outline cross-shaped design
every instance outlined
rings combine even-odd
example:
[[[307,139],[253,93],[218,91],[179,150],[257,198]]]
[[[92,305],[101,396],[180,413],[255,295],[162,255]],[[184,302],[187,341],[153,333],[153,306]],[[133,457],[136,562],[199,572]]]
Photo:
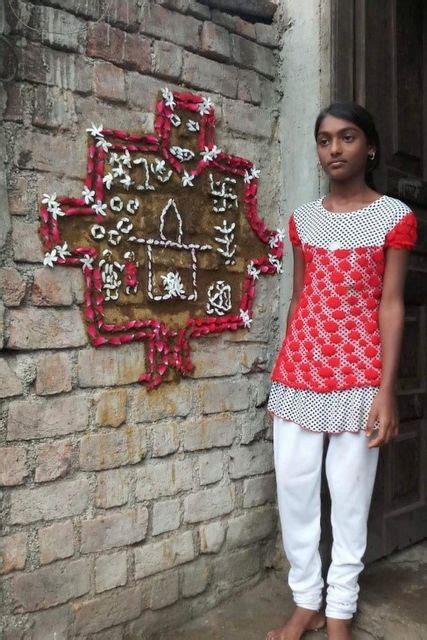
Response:
[[[147,365],[139,380],[152,388],[160,384],[171,367],[186,376],[192,371],[189,340],[206,334],[251,327],[256,281],[261,274],[280,272],[284,235],[282,230],[270,231],[258,215],[256,200],[259,172],[249,160],[223,153],[214,143],[214,106],[211,99],[188,93],[174,93],[166,88],[157,104],[155,134],[143,135],[108,129],[93,124],[89,129],[87,172],[81,199],[46,194],[42,200],[40,233],[46,250],[44,265],[79,265],[83,270],[86,286],[84,313],[91,343],[96,347],[146,341]]]

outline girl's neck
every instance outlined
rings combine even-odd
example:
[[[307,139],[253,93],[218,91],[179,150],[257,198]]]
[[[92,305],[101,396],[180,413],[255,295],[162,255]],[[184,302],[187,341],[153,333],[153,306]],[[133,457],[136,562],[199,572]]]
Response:
[[[378,198],[380,194],[379,194],[368,186],[364,180],[364,179],[357,178],[353,180],[344,182],[338,181],[330,181],[330,191],[326,198],[328,202],[336,205],[369,204]]]

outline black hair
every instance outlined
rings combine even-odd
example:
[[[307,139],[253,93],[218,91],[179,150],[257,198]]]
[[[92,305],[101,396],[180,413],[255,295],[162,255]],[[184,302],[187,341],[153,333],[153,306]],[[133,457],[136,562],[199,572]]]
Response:
[[[320,112],[316,120],[314,133],[317,141],[317,138],[320,126],[325,117],[329,115],[334,117],[352,122],[354,124],[364,132],[368,144],[375,146],[375,158],[372,160],[368,158],[366,168],[366,178],[367,182],[371,187],[372,181],[372,173],[379,163],[380,157],[380,140],[373,117],[365,108],[358,104],[353,102],[334,102]]]

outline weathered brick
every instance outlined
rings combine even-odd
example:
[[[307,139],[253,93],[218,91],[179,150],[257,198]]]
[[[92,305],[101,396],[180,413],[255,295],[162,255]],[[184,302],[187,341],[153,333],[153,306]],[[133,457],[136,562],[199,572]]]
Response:
[[[261,83],[259,75],[255,72],[250,70],[239,70],[238,75],[238,90],[237,95],[238,99],[246,102],[250,102],[257,105],[261,103],[262,94],[261,89]]]
[[[40,520],[49,520],[77,515],[81,514],[86,508],[88,503],[89,485],[87,478],[80,478],[75,480],[68,480],[41,487],[17,490],[11,494],[11,501],[10,520],[11,524],[26,524]]]
[[[184,521],[193,523],[211,519],[221,515],[228,514],[233,510],[235,493],[233,486],[221,486],[208,489],[186,496],[184,500]]]
[[[256,34],[255,25],[252,23],[242,19],[240,16],[236,16],[235,20],[234,27],[235,32],[241,36],[250,40],[256,40]]]
[[[80,457],[79,461],[80,467],[84,470],[97,470],[108,469],[121,466],[128,464],[135,464],[141,460],[145,455],[145,438],[146,434],[144,428],[126,426],[119,430],[107,433],[91,433],[82,437],[80,447]]]
[[[90,568],[85,558],[72,561],[60,562],[41,568],[30,573],[17,574],[12,580],[12,597],[14,602],[15,610],[19,612],[34,611],[51,607],[81,596],[88,592],[90,588]]]
[[[56,640],[68,640],[69,620],[69,609],[67,605],[38,612],[31,617],[33,623],[31,640],[47,640],[48,638],[52,638]]]
[[[230,477],[235,478],[240,478],[248,476],[266,473],[273,470],[273,455],[272,444],[269,442],[257,442],[252,445],[239,447],[230,451],[230,462],[229,469]]]
[[[159,423],[153,426],[151,430],[152,436],[152,457],[160,457],[168,455],[177,451],[179,444],[178,423],[174,421],[174,422]]]
[[[65,477],[71,468],[73,445],[69,439],[64,441],[57,441],[50,443],[45,443],[37,446],[37,460],[35,474],[35,482],[45,482]]]
[[[112,589],[116,587],[125,585],[127,581],[127,555],[125,551],[118,552],[102,555],[95,559],[95,580],[96,592],[99,593]]]
[[[158,94],[164,86],[164,81],[146,76],[141,75],[133,72],[127,72],[126,77],[128,101],[131,106],[151,115],[155,109],[156,102],[158,98]],[[134,110],[129,112],[130,117],[133,122],[129,128],[134,129],[135,115]],[[154,129],[148,129],[151,131]]]
[[[49,4],[60,7],[61,8],[72,13],[96,20],[102,17],[105,12],[103,0],[49,0]]]
[[[209,449],[213,447],[221,447],[230,446],[237,435],[237,418],[231,415],[224,414],[212,416],[202,416],[196,420],[192,420],[185,423],[183,443],[185,451],[191,451],[205,449]]]
[[[226,525],[222,522],[213,522],[201,526],[199,530],[200,542],[200,552],[208,554],[217,553],[221,548],[224,542],[226,531]]]
[[[140,468],[136,470],[136,496],[138,500],[147,500],[167,496],[174,495],[180,491],[191,489],[193,484],[192,475],[192,464],[190,459],[183,459],[185,460],[148,461]]]
[[[39,306],[68,306],[72,304],[73,298],[71,280],[68,276],[68,268],[55,267],[54,269],[44,268],[36,270],[34,276],[34,281],[32,293],[32,300],[34,305]]]
[[[107,101],[116,102],[126,102],[124,75],[123,70],[107,62],[96,61],[94,67],[94,92],[97,97]]]
[[[182,595],[185,597],[192,597],[201,593],[205,590],[208,584],[209,574],[209,570],[205,558],[201,558],[182,568]]]
[[[156,501],[153,505],[152,530],[152,535],[158,535],[162,533],[174,530],[179,527],[180,519],[180,500],[168,500],[163,502]]]
[[[226,28],[230,31],[234,31],[235,27],[235,16],[214,9],[212,12],[212,20],[216,23],[221,25]]]
[[[36,389],[37,395],[52,395],[63,392],[67,392],[72,389],[71,368],[71,362],[67,353],[59,352],[57,353],[50,353],[41,355],[37,360]]]
[[[228,548],[238,548],[261,540],[271,535],[273,531],[276,522],[274,512],[271,506],[257,510],[251,510],[242,515],[230,520],[228,524],[227,541]]]
[[[55,523],[48,527],[42,528],[38,532],[40,555],[40,564],[47,564],[59,559],[63,559],[72,556],[74,552],[74,533],[73,524],[70,520],[65,522]]]
[[[27,534],[22,532],[0,538],[0,574],[5,574],[12,571],[21,570],[25,568],[27,552],[26,550],[27,538]]]
[[[73,606],[75,613],[75,633],[82,636],[86,634],[92,633],[136,618],[141,614],[142,604],[141,592],[139,587],[114,590],[114,597],[109,593],[95,598],[82,603],[74,603]]]
[[[124,633],[123,626],[121,625],[113,628],[106,629],[90,636],[91,640],[124,640]]]
[[[143,600],[150,609],[157,610],[172,605],[178,600],[179,590],[179,576],[177,570],[172,570],[145,580],[143,584]]]
[[[223,455],[221,451],[213,451],[199,456],[199,476],[201,485],[206,485],[219,481],[223,476]]]
[[[89,26],[87,33],[87,43],[86,52],[88,56],[96,58],[101,58],[107,61],[119,63],[122,59],[123,53],[125,34],[120,30],[112,27],[104,22],[97,22]]]
[[[255,29],[257,42],[261,45],[273,48],[279,47],[279,33],[276,25],[269,25],[262,23],[255,23]]]
[[[275,493],[276,487],[274,474],[271,474],[254,478],[250,478],[244,481],[243,492],[243,504],[244,508],[248,508],[261,505],[267,502],[273,502],[275,498]]]
[[[10,82],[5,84],[6,94],[7,100],[5,109],[3,113],[3,119],[6,121],[22,122],[24,114],[24,85],[20,83],[14,83]]]
[[[3,303],[0,299],[0,348],[2,349],[4,345],[5,341],[5,322],[4,318],[5,314],[5,308]]]
[[[249,444],[255,440],[259,440],[261,438],[266,427],[266,412],[263,410],[259,410],[254,414],[252,413],[246,416],[242,422],[241,444]]]
[[[269,138],[271,134],[272,126],[271,116],[265,112],[265,110],[255,106],[237,101],[225,100],[225,122],[228,129],[244,135],[263,138]]]
[[[14,147],[15,161],[18,167],[23,170],[58,173],[83,180],[86,174],[86,137],[72,138],[66,134],[55,136],[42,133],[33,127],[26,136],[20,136],[17,140]],[[21,241],[23,248],[18,247],[17,251],[23,253],[22,261],[42,262],[43,258],[40,241],[37,236],[38,226],[35,222],[33,225],[22,222],[23,226],[19,233],[28,234],[33,244],[32,252],[27,259],[24,252],[30,253],[31,247],[25,248],[24,237]],[[17,235],[18,241],[21,236]],[[27,243],[31,242],[27,238]]]
[[[151,45],[149,40],[140,35],[128,34],[128,32],[125,36],[122,63],[128,68],[137,70],[140,73],[150,73],[152,66]],[[116,60],[116,65],[120,62]]]
[[[133,511],[121,512],[98,517],[91,520],[85,520],[81,522],[81,553],[88,553],[107,550],[116,547],[134,544],[144,539],[146,535],[148,520],[148,513],[146,507],[141,507]]]
[[[237,84],[238,70],[234,67],[222,64],[218,62],[204,58],[188,52],[184,52],[184,58],[182,76],[182,81],[189,86],[197,88],[220,93],[231,98],[235,98],[237,94]]]
[[[35,18],[42,33],[42,41],[53,47],[67,50],[68,51],[77,51],[80,49],[79,42],[79,36],[84,30],[85,26],[85,22],[69,13],[64,11],[60,11],[52,7],[40,6],[36,8],[36,14]]]
[[[26,284],[19,272],[14,268],[0,268],[0,295],[5,305],[11,307],[19,306],[26,292]]]
[[[276,63],[274,55],[271,50],[257,44],[238,35],[231,34],[232,55],[232,59],[238,66],[255,70],[272,79],[274,78],[276,71]]]
[[[163,40],[168,40],[185,47],[197,50],[199,48],[200,40],[199,32],[201,26],[201,22],[190,16],[183,16],[178,13],[169,11],[161,6],[157,5],[143,3],[140,16],[141,24],[140,28],[143,33],[153,36]]]
[[[88,406],[89,400],[84,396],[79,395],[71,397],[45,400],[34,400],[15,401],[10,404],[7,440],[31,439],[65,435],[71,433],[86,430],[88,419]]]
[[[173,80],[173,81],[178,80],[181,74],[183,58],[183,52],[182,48],[170,42],[156,41],[153,47],[153,74],[162,78]]]
[[[87,339],[79,310],[66,310],[40,309],[30,308],[11,310],[9,316],[10,327],[9,331],[8,348],[17,350],[26,349],[50,349],[82,346],[87,343]]]
[[[30,206],[31,188],[29,179],[25,176],[19,174],[15,179],[13,186],[10,187],[8,195],[9,199],[9,213],[13,215],[25,216],[30,210]]]
[[[85,94],[91,92],[92,78],[92,65],[86,60],[80,56],[42,46],[36,43],[28,42],[26,48],[18,48],[18,78],[30,82],[45,84],[49,86],[55,86]]]
[[[38,234],[38,223],[28,223],[16,217],[12,222],[12,243],[14,258],[16,262],[26,262],[35,263],[42,262],[43,258],[43,253],[41,243]]]
[[[210,9],[206,6],[195,0],[158,0],[157,4],[161,5],[166,8],[186,14],[192,15],[197,18],[204,20],[210,20]]]
[[[36,126],[41,128],[53,130],[58,129],[62,131],[70,129],[76,120],[76,118],[73,94],[58,87],[49,87],[39,86],[35,88],[34,109],[32,123]]]
[[[249,385],[247,380],[240,380],[220,379],[218,380],[209,380],[200,384],[200,391],[203,411],[205,414],[218,413],[226,411],[240,411],[248,408],[250,403],[249,392]]]
[[[26,450],[20,447],[0,447],[0,486],[15,486],[23,483],[28,473],[26,469]]]
[[[231,49],[229,32],[222,27],[212,22],[204,22],[201,33],[201,52],[206,56],[222,61],[226,61],[230,59],[231,53]]]
[[[126,389],[119,389],[117,390],[109,390],[101,393],[97,400],[96,409],[95,420],[96,426],[111,427],[118,427],[126,421],[126,413],[127,393]]]
[[[179,565],[192,560],[195,556],[192,532],[187,530],[187,532],[176,534],[172,537],[165,539],[160,542],[151,543],[147,543],[140,547],[135,548],[135,576],[137,580],[172,568]]]
[[[6,360],[2,358],[0,361],[0,398],[13,397],[22,394],[23,390],[22,383],[11,368]]]
[[[192,375],[195,378],[204,378],[219,377],[235,374],[240,371],[238,353],[237,348],[233,345],[228,345],[218,348],[218,344],[212,346],[201,340],[201,344],[195,344],[192,353],[192,359],[195,369]]]
[[[138,29],[139,14],[138,5],[134,0],[112,0],[109,6],[109,9],[106,15],[106,20],[112,24],[117,25],[122,28],[127,30],[134,31]]]
[[[259,571],[260,565],[260,557],[258,551],[251,548],[228,554],[222,554],[214,559],[213,564],[213,572],[215,584],[226,583],[228,587],[233,584],[246,580]]]
[[[136,390],[134,398],[133,409],[133,415],[136,422],[150,422],[170,417],[184,417],[188,415],[192,406],[191,385],[181,382],[179,386],[179,391],[175,384],[162,385],[162,386],[149,392],[143,387]]]
[[[79,352],[78,357],[78,371],[79,383],[81,387],[93,387],[123,385],[136,382],[145,369],[145,358],[144,345],[140,343],[136,343],[123,346],[119,349],[106,347],[101,349],[90,348]]]
[[[104,508],[109,508],[122,505],[128,501],[129,493],[130,470],[126,469],[111,470],[97,474],[97,485],[95,497],[95,503],[97,507]]]

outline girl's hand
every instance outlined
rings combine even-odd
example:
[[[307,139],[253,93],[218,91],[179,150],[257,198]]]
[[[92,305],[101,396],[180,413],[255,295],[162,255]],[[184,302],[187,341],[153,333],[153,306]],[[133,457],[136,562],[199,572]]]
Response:
[[[377,436],[368,443],[368,448],[372,448],[381,446],[387,444],[398,435],[398,416],[397,405],[394,393],[390,391],[386,391],[380,389],[374,399],[371,408],[368,419],[366,430],[366,437],[370,437],[374,431],[374,425],[377,420],[380,425]]]

